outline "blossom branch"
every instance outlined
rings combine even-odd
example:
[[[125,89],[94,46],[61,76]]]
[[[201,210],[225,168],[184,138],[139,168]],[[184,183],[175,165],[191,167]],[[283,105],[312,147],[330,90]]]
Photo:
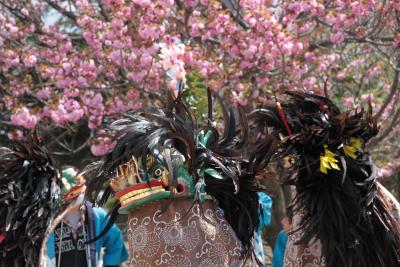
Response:
[[[382,115],[391,102],[396,93],[398,89],[399,75],[399,71],[395,69],[394,74],[393,80],[392,82],[389,94],[382,105],[379,110],[374,116],[374,117],[377,121]]]
[[[46,3],[61,14],[67,17],[73,21],[75,23],[77,23],[77,18],[75,14],[73,12],[66,10],[51,0],[44,0]]]

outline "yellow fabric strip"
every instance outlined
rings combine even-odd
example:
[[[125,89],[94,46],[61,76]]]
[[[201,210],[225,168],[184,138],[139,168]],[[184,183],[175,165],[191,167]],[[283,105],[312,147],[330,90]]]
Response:
[[[166,190],[163,188],[159,188],[161,189],[147,191],[140,194],[135,195],[122,201],[122,198],[121,201],[122,206],[126,204],[127,203],[149,196],[153,194],[160,193],[160,192],[164,192]]]
[[[161,186],[155,186],[157,187],[147,188],[136,190],[129,192],[121,197],[120,200],[121,203],[127,199],[134,196],[150,191],[155,190],[161,189],[163,187]]]

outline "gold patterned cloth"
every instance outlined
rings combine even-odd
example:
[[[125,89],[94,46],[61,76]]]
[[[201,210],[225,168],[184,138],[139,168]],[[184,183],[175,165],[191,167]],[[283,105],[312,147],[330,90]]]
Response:
[[[301,239],[302,233],[298,231],[288,236],[288,240],[285,252],[284,263],[284,267],[309,267],[326,266],[325,257],[321,253],[321,244],[319,240],[315,240],[306,245],[295,245],[295,242]],[[400,225],[400,205],[399,203],[388,190],[378,183],[378,193],[384,200],[386,205],[391,211],[393,217]],[[293,222],[293,229],[297,228],[301,220],[303,214],[299,213],[300,214],[294,214],[292,224]]]
[[[166,205],[168,200],[164,200],[156,201],[134,210],[128,215],[128,238],[130,255],[129,266],[138,266],[143,267],[158,266],[162,267],[166,266],[173,267],[203,267],[242,266],[245,257],[242,252],[242,246],[228,222],[225,219],[222,212],[213,201],[207,200],[202,205],[196,204],[192,206],[192,199],[175,199],[167,208],[164,212],[161,212],[163,205]]]

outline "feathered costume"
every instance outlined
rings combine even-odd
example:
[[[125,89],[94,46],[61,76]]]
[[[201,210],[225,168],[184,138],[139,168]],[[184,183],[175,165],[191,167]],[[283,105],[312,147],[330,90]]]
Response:
[[[258,161],[249,156],[244,156],[248,144],[247,124],[246,117],[242,111],[227,110],[223,104],[223,111],[225,122],[224,132],[221,136],[212,123],[211,96],[209,91],[209,126],[201,128],[196,122],[193,114],[183,103],[181,93],[175,98],[171,92],[154,107],[146,112],[132,114],[112,124],[112,128],[117,131],[115,149],[105,156],[104,160],[86,168],[96,175],[89,182],[87,191],[92,200],[106,187],[100,205],[114,192],[118,200],[110,219],[111,224],[118,213],[131,214],[128,235],[131,241],[131,265],[137,264],[138,251],[142,244],[137,243],[134,234],[138,231],[132,225],[143,219],[144,214],[151,213],[149,221],[156,212],[156,208],[162,206],[161,210],[164,211],[171,207],[178,209],[185,206],[185,212],[176,223],[183,224],[182,220],[193,215],[193,207],[202,207],[197,205],[214,199],[225,218],[221,221],[225,227],[214,224],[218,236],[232,228],[237,237],[241,242],[240,253],[229,250],[229,257],[236,255],[243,261],[247,253],[251,248],[251,239],[259,224],[257,187],[255,177]],[[206,253],[204,249],[212,251],[213,243],[222,241],[215,238],[215,231],[212,241],[204,241],[212,247],[204,246],[197,255],[188,244],[197,243],[199,230],[192,228],[198,225],[207,225],[211,217],[196,216],[200,221],[188,223],[186,229],[173,225],[176,236],[169,238],[168,222],[161,230],[145,236],[145,240],[164,238],[167,247],[173,246],[177,255],[176,247],[182,247],[185,253],[182,257],[195,256],[198,260],[195,265],[201,265],[224,259],[221,255],[205,259],[202,255],[211,257],[212,252]],[[175,264],[175,256],[168,255],[168,263],[163,255],[157,263]],[[190,242],[178,233],[182,232],[196,233]],[[208,238],[209,231],[201,227],[200,237]],[[188,206],[179,200],[191,199]],[[208,210],[213,215],[221,212]],[[148,224],[139,226],[149,229]],[[133,221],[133,214],[139,214]],[[229,264],[222,261],[215,264]],[[142,211],[137,211],[145,205]]]
[[[399,224],[392,211],[398,204],[376,180],[377,174],[376,169],[368,153],[364,149],[365,143],[379,131],[371,113],[361,110],[357,111],[341,112],[329,99],[315,95],[297,92],[288,92],[288,100],[280,105],[271,105],[263,109],[256,110],[249,115],[249,120],[260,129],[272,127],[274,135],[280,140],[279,157],[290,157],[293,162],[292,168],[296,173],[287,183],[295,187],[295,195],[292,207],[293,213],[293,234],[289,236],[289,241],[286,251],[285,266],[324,266],[335,267],[342,266],[363,267],[368,266],[379,267],[400,266],[399,260],[400,238]]]
[[[39,141],[36,135],[28,136],[27,142],[15,141],[13,149],[1,148],[0,153],[0,232],[2,237],[0,240],[0,266],[8,267],[15,266],[38,266],[39,254],[46,229],[48,228],[57,209],[61,180],[52,159]]]

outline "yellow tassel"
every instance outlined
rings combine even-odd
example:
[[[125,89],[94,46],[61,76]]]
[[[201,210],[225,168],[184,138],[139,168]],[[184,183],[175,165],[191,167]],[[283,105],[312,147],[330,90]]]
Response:
[[[357,138],[351,137],[348,144],[343,145],[343,150],[346,156],[351,158],[356,159],[357,157],[356,153],[361,147],[361,142],[360,138]]]
[[[337,164],[338,160],[336,159],[335,158],[336,154],[331,151],[327,148],[327,145],[324,145],[325,156],[320,156],[320,170],[321,172],[326,174],[328,173],[328,169],[333,169],[340,170],[339,166]]]

